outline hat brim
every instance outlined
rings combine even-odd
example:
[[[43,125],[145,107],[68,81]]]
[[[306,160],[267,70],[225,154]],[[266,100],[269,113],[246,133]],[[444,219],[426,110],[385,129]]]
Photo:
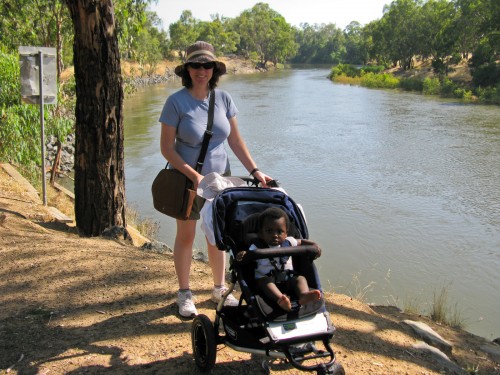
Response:
[[[204,176],[204,177],[200,182],[197,189],[197,194],[207,199],[212,199],[221,191],[227,188],[234,187],[247,186],[246,182],[242,179],[238,177],[222,176],[216,172],[212,172]]]
[[[179,65],[175,68],[175,74],[180,77],[182,77],[186,64],[190,63],[191,62],[207,62],[214,61],[216,64],[218,68],[220,75],[222,75],[226,73],[227,69],[226,70],[226,66],[223,62],[212,60],[207,59],[205,58],[204,60],[203,56],[200,56],[200,58],[191,59],[191,60],[186,62],[186,63]]]

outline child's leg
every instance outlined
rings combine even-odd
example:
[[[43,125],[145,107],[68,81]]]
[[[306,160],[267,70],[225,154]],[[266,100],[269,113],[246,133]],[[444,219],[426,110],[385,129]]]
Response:
[[[296,291],[299,298],[299,304],[302,305],[321,299],[321,292],[318,290],[309,290],[308,284],[306,278],[300,275],[296,277]]]
[[[273,301],[276,301],[281,308],[286,311],[291,311],[291,303],[288,297],[281,292],[274,282],[273,278],[269,277],[264,277],[257,280],[256,281],[259,288],[267,297]]]

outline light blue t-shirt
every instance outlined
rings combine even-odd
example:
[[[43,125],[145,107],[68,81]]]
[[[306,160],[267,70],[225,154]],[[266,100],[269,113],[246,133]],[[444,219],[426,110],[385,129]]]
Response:
[[[186,88],[184,88],[169,96],[163,108],[159,121],[167,126],[176,127],[176,150],[186,163],[194,168],[199,157],[208,119],[209,99],[199,100],[193,97]],[[211,172],[222,174],[229,172],[230,168],[227,152],[224,146],[224,142],[230,134],[230,126],[229,119],[239,113],[229,94],[223,90],[215,89],[215,101],[213,127],[212,126],[213,135],[210,140],[201,174],[205,175]]]

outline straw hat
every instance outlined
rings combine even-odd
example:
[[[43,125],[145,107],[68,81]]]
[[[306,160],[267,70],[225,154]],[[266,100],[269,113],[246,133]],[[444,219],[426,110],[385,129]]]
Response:
[[[178,65],[175,69],[175,74],[182,77],[182,75],[185,65],[192,62],[198,62],[202,63],[207,62],[212,62],[212,61],[216,63],[221,75],[226,73],[226,68],[225,64],[221,62],[216,60],[215,51],[214,47],[210,43],[202,41],[198,41],[186,48],[186,60],[184,64]]]
[[[247,186],[246,182],[242,179],[237,177],[225,177],[215,172],[213,172],[204,176],[198,185],[197,194],[207,199],[211,199],[215,197],[218,193],[227,188],[234,187]]]

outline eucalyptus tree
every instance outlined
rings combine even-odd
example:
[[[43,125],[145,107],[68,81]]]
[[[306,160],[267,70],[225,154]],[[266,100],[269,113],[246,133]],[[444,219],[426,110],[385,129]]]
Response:
[[[190,10],[184,10],[181,15],[179,20],[177,22],[170,24],[169,29],[171,44],[172,49],[177,50],[180,58],[183,60],[185,59],[185,51],[188,46],[196,41],[199,34],[198,26],[200,22],[194,18]]]
[[[478,86],[489,86],[494,87],[500,84],[500,66],[498,57],[500,53],[500,3],[496,0],[455,0],[460,11],[460,17],[458,22],[461,27],[458,35],[461,45],[462,53],[472,52],[472,57],[470,61],[471,72],[473,77],[474,84]]]
[[[63,47],[71,42],[69,14],[63,0],[0,0],[0,9],[2,16],[0,19],[0,41],[10,51],[16,51],[20,45],[51,47],[56,48],[57,58],[57,76],[59,77],[64,67],[63,60]]]
[[[345,56],[345,38],[341,29],[337,28],[335,24],[312,24],[305,23],[300,25],[300,29],[296,29],[296,41],[298,45],[298,52],[293,61],[297,63],[328,64],[336,64],[342,62],[342,57]]]
[[[116,19],[117,34],[121,55],[126,58],[132,58],[132,50],[135,40],[143,30],[148,21],[147,11],[147,7],[153,0],[113,0],[114,12]]]
[[[133,39],[133,42],[131,46],[131,58],[139,63],[142,73],[149,75],[154,73],[161,59],[167,56],[169,49],[169,41],[167,37],[166,32],[160,29],[161,21],[155,12],[146,11],[146,20],[143,27]]]
[[[363,39],[363,29],[361,25],[358,21],[353,21],[344,29],[345,45],[345,56],[342,57],[343,62],[351,64],[364,64],[367,62],[368,58]]]
[[[440,76],[447,75],[450,70],[450,65],[458,63],[456,56],[459,51],[458,45],[456,41],[456,21],[457,13],[454,4],[446,0],[429,0],[421,7],[421,17],[420,32],[425,43],[422,43],[420,54],[425,57],[432,57],[432,65],[434,69]]]
[[[269,45],[269,58],[275,67],[279,62],[284,63],[294,56],[295,56],[298,50],[298,46],[294,39],[294,32],[290,24],[287,23],[283,17],[275,17],[271,25],[272,34],[274,35]]]
[[[279,13],[271,9],[268,4],[262,3],[258,3],[253,8],[244,11],[236,18],[235,23],[238,32],[240,36],[240,49],[248,54],[255,52],[258,56],[261,65],[265,66],[267,62],[284,62],[283,59],[292,56],[296,48],[294,40],[294,33],[291,27]]]
[[[75,214],[76,224],[80,234],[87,236],[101,235],[106,228],[113,227],[126,227],[125,208],[125,189],[123,131],[123,92],[117,31],[112,0],[66,0],[74,27],[74,60],[76,87],[75,186]]]
[[[197,26],[198,34],[197,39],[209,42],[213,45],[218,54],[228,54],[236,52],[240,39],[239,34],[233,30],[232,31],[230,20],[227,18],[222,18],[217,14],[212,16],[212,21],[206,22],[200,22]]]
[[[317,31],[316,28],[317,25],[312,25],[308,23],[302,23],[299,28],[295,28],[295,40],[298,46],[298,51],[296,55],[292,60],[293,62],[298,63],[310,63],[314,61],[316,56],[317,51],[317,47],[315,43]]]
[[[379,32],[387,49],[387,53],[390,60],[394,63],[399,62],[403,69],[407,70],[413,67],[413,57],[419,53],[423,42],[422,38],[420,25],[422,24],[421,9],[422,0],[395,0],[389,5],[384,7],[384,14],[381,20]]]

